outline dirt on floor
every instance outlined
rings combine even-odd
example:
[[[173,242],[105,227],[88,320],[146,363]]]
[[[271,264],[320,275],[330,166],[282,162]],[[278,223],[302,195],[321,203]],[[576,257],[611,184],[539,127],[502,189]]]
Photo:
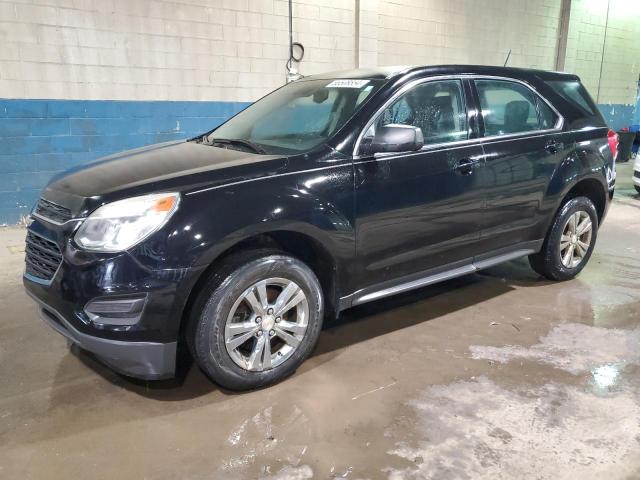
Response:
[[[339,321],[325,327],[315,354],[289,379],[268,389],[240,394],[223,391],[211,383],[196,367],[187,365],[177,380],[157,382],[134,381],[118,375],[77,349],[69,349],[66,340],[42,323],[21,285],[24,229],[0,228],[0,469],[0,478],[15,479],[324,479],[635,479],[640,478],[640,200],[630,184],[630,165],[619,166],[616,199],[601,230],[594,256],[576,280],[556,284],[539,278],[529,269],[526,259],[345,312]]]

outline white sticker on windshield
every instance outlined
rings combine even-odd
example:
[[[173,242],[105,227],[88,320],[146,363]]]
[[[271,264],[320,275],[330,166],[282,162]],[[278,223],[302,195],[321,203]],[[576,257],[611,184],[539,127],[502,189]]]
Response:
[[[344,79],[339,79],[333,81],[326,86],[326,88],[360,88],[369,83],[369,80]]]

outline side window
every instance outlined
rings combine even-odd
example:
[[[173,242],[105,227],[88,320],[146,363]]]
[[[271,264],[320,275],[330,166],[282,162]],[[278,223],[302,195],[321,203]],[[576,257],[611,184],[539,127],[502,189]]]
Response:
[[[480,101],[485,128],[485,136],[502,135],[553,128],[558,118],[551,108],[528,88],[523,85],[513,82],[498,80],[475,80]]]
[[[555,91],[576,106],[584,111],[582,112],[592,116],[596,116],[596,110],[592,100],[584,87],[577,81],[568,81],[548,81],[547,84],[552,87]]]
[[[375,120],[364,136],[361,144],[365,148],[372,140],[377,128],[391,124],[411,125],[422,129],[425,145],[462,140],[468,139],[467,116],[461,82],[457,80],[429,81],[416,86],[399,97],[382,111]]]
[[[557,114],[540,98],[536,98],[538,110],[540,121],[540,127],[543,129],[549,129],[554,128],[558,120]]]

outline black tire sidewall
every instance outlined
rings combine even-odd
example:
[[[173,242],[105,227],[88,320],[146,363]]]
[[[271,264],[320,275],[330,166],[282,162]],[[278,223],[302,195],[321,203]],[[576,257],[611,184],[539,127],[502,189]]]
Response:
[[[557,215],[545,246],[545,262],[549,262],[546,266],[551,276],[558,280],[565,280],[575,277],[587,264],[593,252],[596,243],[598,230],[598,216],[594,205],[587,197],[576,197],[566,202],[559,211]],[[560,243],[564,228],[569,217],[579,211],[585,211],[589,216],[592,223],[592,235],[590,244],[586,254],[580,264],[572,268],[566,267],[562,262],[560,251]]]
[[[313,272],[301,261],[283,254],[273,254],[268,256],[252,260],[234,270],[214,289],[202,293],[209,296],[200,313],[194,331],[194,353],[199,366],[217,383],[229,389],[240,390],[262,387],[276,382],[292,374],[311,352],[316,344],[322,327],[323,311],[323,302],[320,284]],[[236,364],[230,356],[225,347],[225,326],[228,315],[234,303],[247,288],[260,280],[279,276],[294,281],[305,293],[309,306],[308,326],[302,342],[286,361],[273,369],[262,372],[247,371]]]

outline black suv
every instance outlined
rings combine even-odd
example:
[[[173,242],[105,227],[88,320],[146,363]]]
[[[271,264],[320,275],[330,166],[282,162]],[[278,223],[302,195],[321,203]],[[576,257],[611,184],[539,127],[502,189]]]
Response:
[[[201,368],[216,382],[230,389],[247,389],[270,384],[292,373],[314,349],[324,317],[334,317],[347,308],[465,274],[526,255],[535,271],[552,280],[566,280],[578,274],[588,261],[614,189],[616,142],[578,76],[553,72],[481,66],[432,66],[349,71],[308,77],[279,88],[207,134],[190,140],[165,143],[110,156],[53,178],[36,205],[26,239],[25,289],[39,303],[44,320],[67,338],[127,375],[150,379],[174,376],[178,346],[186,345]]]

